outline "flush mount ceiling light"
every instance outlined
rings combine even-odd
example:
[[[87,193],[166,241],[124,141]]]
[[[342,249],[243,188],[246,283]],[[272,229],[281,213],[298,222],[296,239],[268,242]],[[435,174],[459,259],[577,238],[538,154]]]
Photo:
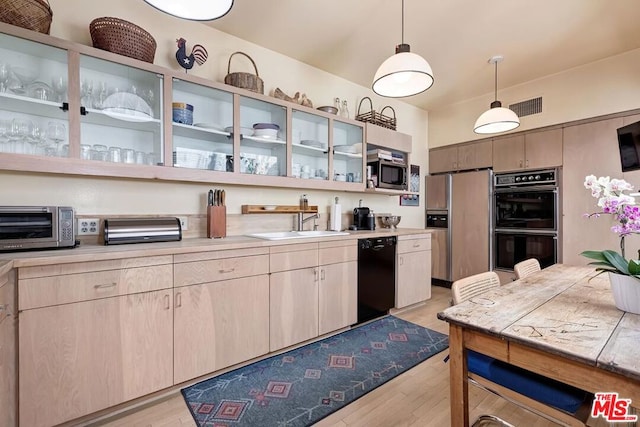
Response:
[[[488,62],[495,65],[495,99],[490,105],[490,109],[484,112],[477,120],[474,127],[474,132],[480,134],[490,134],[504,132],[517,128],[520,124],[519,118],[515,112],[507,108],[503,108],[501,102],[497,100],[497,64],[503,61],[503,56],[498,55],[490,58]]]
[[[215,20],[227,14],[233,5],[233,0],[144,0],[145,2],[161,11],[177,17],[190,20],[203,21]]]
[[[372,88],[375,93],[382,96],[395,98],[404,97],[415,95],[425,91],[431,87],[434,81],[432,69],[426,60],[414,53],[410,53],[410,45],[404,43],[404,0],[402,2],[402,33],[401,44],[396,46],[395,54],[383,62],[378,69],[374,77]]]

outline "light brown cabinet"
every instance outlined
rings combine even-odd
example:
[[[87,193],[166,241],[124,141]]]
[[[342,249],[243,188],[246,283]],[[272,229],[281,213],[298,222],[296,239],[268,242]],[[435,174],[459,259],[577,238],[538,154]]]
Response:
[[[493,166],[494,172],[515,171],[519,170],[534,169],[562,166],[563,162],[563,134],[561,128],[535,132],[493,139]]]
[[[449,269],[448,262],[448,249],[449,245],[448,238],[448,229],[433,229],[431,236],[431,257],[432,271],[431,275],[433,279],[448,280],[448,273]]]
[[[320,277],[319,288],[319,335],[321,335],[347,327],[357,322],[357,245],[355,241],[337,241],[335,242],[321,242],[319,250]]]
[[[261,275],[175,288],[174,305],[174,382],[178,383],[269,353],[269,275]]]
[[[477,169],[491,167],[492,165],[492,142],[491,139],[447,147],[431,149],[429,153],[429,173],[432,174],[446,172]]]
[[[410,135],[399,132],[369,123],[365,123],[365,134],[367,145],[371,145],[388,148],[388,149],[405,153],[410,153],[412,150],[412,138]]]
[[[174,255],[174,338],[173,342],[174,364],[174,382],[178,383],[269,353],[269,262],[268,247]]]
[[[275,351],[354,324],[357,320],[357,246],[355,241],[339,241],[289,245],[271,248],[270,311],[270,350]]]
[[[172,352],[173,320],[171,256],[150,257],[21,268],[18,275],[19,315],[19,415],[21,424],[32,426],[48,426],[76,418],[173,385],[173,357]]]
[[[396,308],[401,308],[427,300],[431,297],[431,235],[420,236],[412,236],[407,240],[398,240],[396,260]]]
[[[0,275],[0,413],[6,426],[10,427],[17,425],[16,416],[16,395],[15,391],[17,382],[16,361],[17,313],[17,305],[15,275],[15,270],[8,270]]]
[[[270,293],[269,297],[270,307],[270,350],[275,351],[318,336],[318,290],[319,284],[318,243],[304,243],[270,247]]]
[[[0,53],[12,67],[19,65],[37,71],[34,80],[59,83],[60,88],[40,91],[35,95],[16,86],[0,94],[0,115],[11,120],[30,120],[39,134],[56,130],[39,144],[14,144],[10,152],[0,152],[0,169],[44,173],[201,182],[214,182],[253,186],[294,187],[361,192],[365,190],[364,123],[352,119],[340,117],[314,109],[213,81],[203,79],[113,53],[0,23]],[[174,102],[193,104],[193,125],[172,122],[171,107]],[[255,122],[269,122],[281,126],[277,138],[267,139],[254,135],[252,127]],[[303,177],[293,165],[307,166],[316,171],[315,176]],[[353,175],[353,182],[337,181],[348,174]],[[106,151],[111,146],[121,149]]]
[[[173,354],[172,350],[173,320],[171,290],[162,290],[28,310],[21,312],[19,334],[19,404],[20,424],[34,427],[55,425],[156,391],[172,385]]]

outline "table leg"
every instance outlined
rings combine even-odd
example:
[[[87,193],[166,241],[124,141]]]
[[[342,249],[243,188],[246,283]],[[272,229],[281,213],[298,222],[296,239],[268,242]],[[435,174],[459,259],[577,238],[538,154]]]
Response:
[[[450,386],[451,427],[469,427],[468,385],[467,362],[465,354],[463,334],[463,329],[459,326],[450,323],[449,343]]]

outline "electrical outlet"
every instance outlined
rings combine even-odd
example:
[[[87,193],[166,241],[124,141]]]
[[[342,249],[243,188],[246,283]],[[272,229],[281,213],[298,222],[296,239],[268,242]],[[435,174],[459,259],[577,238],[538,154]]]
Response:
[[[77,223],[77,235],[98,235],[100,230],[100,220],[97,218],[78,218]]]
[[[181,227],[183,231],[188,230],[188,218],[184,216],[178,216],[177,218],[179,219],[181,226]]]

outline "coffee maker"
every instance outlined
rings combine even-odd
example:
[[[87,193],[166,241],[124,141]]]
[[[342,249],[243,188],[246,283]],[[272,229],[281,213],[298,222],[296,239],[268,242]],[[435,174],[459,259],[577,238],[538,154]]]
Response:
[[[358,207],[353,209],[353,224],[348,228],[351,230],[375,230],[375,218],[372,211],[367,207]]]

